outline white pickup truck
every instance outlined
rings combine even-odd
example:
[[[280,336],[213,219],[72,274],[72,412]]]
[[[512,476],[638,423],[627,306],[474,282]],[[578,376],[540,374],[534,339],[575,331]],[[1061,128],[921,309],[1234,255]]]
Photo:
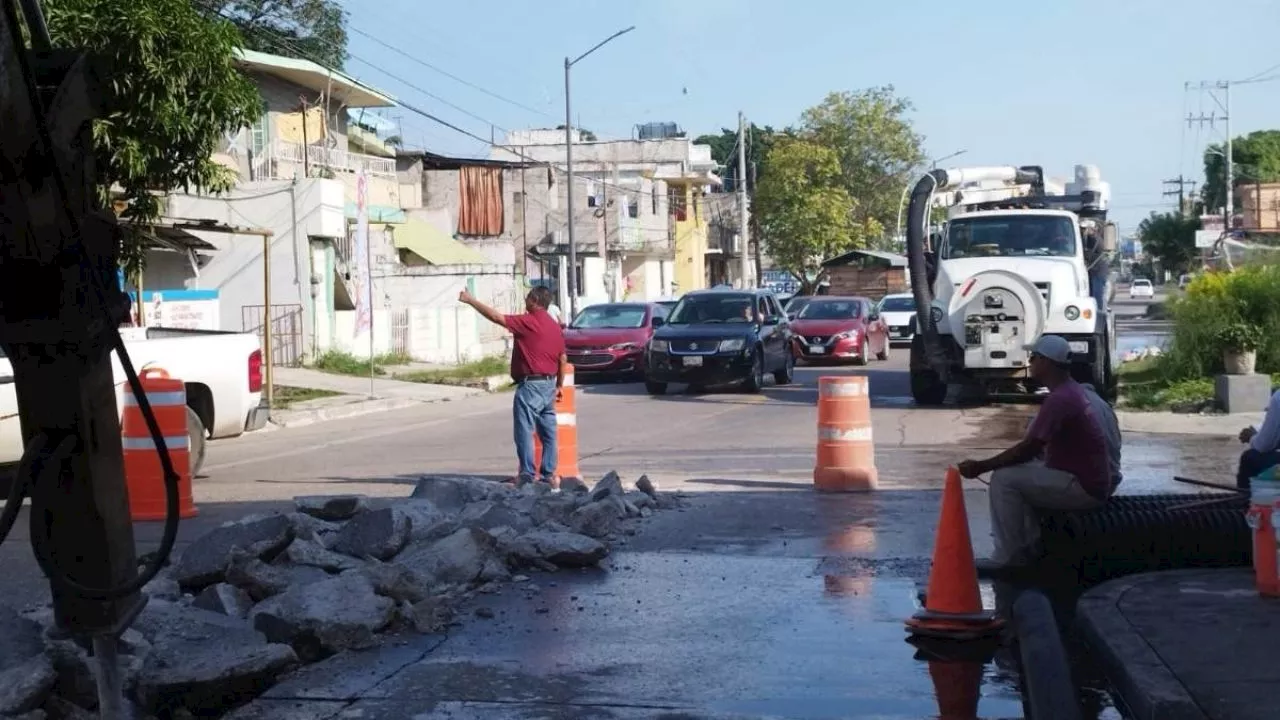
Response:
[[[183,380],[186,386],[192,472],[193,477],[203,462],[206,439],[237,436],[248,430],[260,429],[267,423],[268,411],[262,405],[263,364],[258,335],[251,333],[151,328],[122,328],[121,332],[135,370],[161,368],[172,377]],[[24,445],[10,360],[0,351],[0,465],[16,463],[21,459]],[[113,352],[112,361],[119,407],[123,407],[124,394],[130,392],[119,358]]]

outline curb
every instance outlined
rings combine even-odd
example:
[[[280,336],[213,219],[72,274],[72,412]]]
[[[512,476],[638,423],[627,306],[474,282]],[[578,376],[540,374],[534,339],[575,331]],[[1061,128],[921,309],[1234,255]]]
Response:
[[[1082,720],[1083,716],[1073,680],[1067,653],[1062,640],[1056,616],[1048,598],[1038,590],[1022,591],[1013,603],[1012,612],[1022,664],[1024,699],[1027,715],[1038,720]]]
[[[1150,434],[1189,435],[1230,438],[1238,436],[1241,428],[1254,423],[1253,417],[1258,414],[1220,415],[1181,414],[1165,412],[1140,412],[1120,410],[1116,414],[1121,431]]]
[[[364,400],[342,405],[308,410],[280,411],[285,417],[271,417],[267,427],[289,428],[305,426],[327,421],[401,409],[434,401],[392,397]]]
[[[1141,574],[1109,581],[1085,593],[1077,603],[1077,624],[1105,673],[1135,720],[1209,720],[1189,692],[1140,634],[1135,631],[1120,609],[1119,604],[1127,592],[1162,575],[1158,572]]]

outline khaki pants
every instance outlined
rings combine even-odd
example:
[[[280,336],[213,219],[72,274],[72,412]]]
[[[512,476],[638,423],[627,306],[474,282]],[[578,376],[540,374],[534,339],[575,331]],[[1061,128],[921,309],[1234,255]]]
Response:
[[[992,475],[989,491],[990,511],[994,541],[993,562],[1000,565],[1024,564],[1034,560],[1034,552],[1039,539],[1039,525],[1034,509],[1065,510],[1084,510],[1100,506],[1102,502],[1087,493],[1072,474],[1048,468],[1040,460],[996,470]]]

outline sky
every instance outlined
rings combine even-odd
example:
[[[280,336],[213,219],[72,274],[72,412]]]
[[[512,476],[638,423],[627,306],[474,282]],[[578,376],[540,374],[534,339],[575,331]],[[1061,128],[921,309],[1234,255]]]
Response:
[[[1051,176],[1069,176],[1075,164],[1095,164],[1113,187],[1112,217],[1128,235],[1148,213],[1175,208],[1161,181],[1181,175],[1201,183],[1203,146],[1223,140],[1224,125],[1187,127],[1185,116],[1223,112],[1209,93],[1184,87],[1187,82],[1269,78],[1231,88],[1232,135],[1280,127],[1280,3],[1273,0],[1138,0],[1031,2],[922,0],[914,3],[859,0],[792,0],[791,4],[758,0],[475,0],[456,2],[340,0],[349,13],[349,75],[398,97],[406,106],[385,113],[400,122],[406,144],[468,157],[487,155],[489,138],[502,142],[504,130],[554,126],[564,123],[564,57],[576,57],[619,29],[636,27],[573,66],[572,79],[573,122],[605,139],[632,137],[636,124],[671,120],[692,136],[735,127],[739,110],[758,125],[786,126],[830,92],[891,85],[915,106],[910,116],[931,158],[966,152],[939,165],[1042,165]],[[472,138],[415,113],[425,111],[476,136]]]

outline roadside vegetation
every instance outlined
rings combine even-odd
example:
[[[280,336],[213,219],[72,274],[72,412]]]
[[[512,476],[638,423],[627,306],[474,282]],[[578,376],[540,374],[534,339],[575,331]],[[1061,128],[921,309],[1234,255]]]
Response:
[[[336,374],[363,376],[369,376],[372,364],[372,370],[374,375],[382,376],[387,374],[386,367],[409,364],[412,358],[402,353],[392,353],[374,356],[372,362],[366,358],[359,358],[349,353],[338,351],[328,351],[318,356],[312,364],[315,369]]]
[[[1161,355],[1122,365],[1120,373],[1121,405],[1136,409],[1149,410],[1168,409],[1184,412],[1196,412],[1211,409],[1214,395],[1214,377],[1224,371],[1224,350],[1256,351],[1256,372],[1271,374],[1273,387],[1280,384],[1280,265],[1250,265],[1228,273],[1206,273],[1193,279],[1183,292],[1169,299],[1163,309],[1173,326],[1169,341]]]
[[[467,386],[481,384],[490,376],[505,375],[509,372],[509,361],[506,357],[500,355],[483,358],[453,367],[430,370],[413,371],[395,374],[395,379],[407,381],[434,384],[461,385]]]
[[[288,409],[294,404],[323,398],[339,396],[341,393],[320,389],[275,385],[272,394],[272,408],[281,410]]]

